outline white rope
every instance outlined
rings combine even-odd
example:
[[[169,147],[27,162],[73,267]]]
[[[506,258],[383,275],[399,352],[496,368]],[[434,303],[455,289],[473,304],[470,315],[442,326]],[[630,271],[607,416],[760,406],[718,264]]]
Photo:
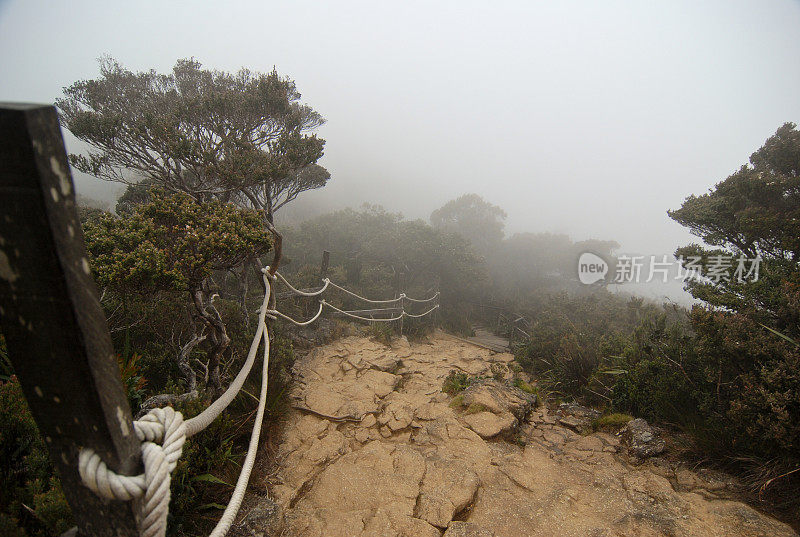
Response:
[[[434,295],[429,298],[425,299],[416,299],[409,297],[405,295],[401,295],[404,299],[414,303],[422,303],[429,302],[436,299],[440,294],[441,293],[437,291]]]
[[[144,473],[133,476],[120,475],[110,470],[97,453],[89,448],[81,448],[79,454],[79,473],[84,484],[99,496],[112,500],[133,501],[137,524],[141,537],[164,537],[170,500],[170,475],[176,466],[187,438],[205,429],[226,408],[239,392],[251,370],[262,338],[264,343],[262,382],[256,418],[247,453],[232,496],[221,518],[212,532],[210,537],[222,537],[228,532],[241,506],[254,463],[262,425],[268,385],[269,341],[265,318],[276,315],[298,326],[305,326],[317,321],[325,305],[348,317],[370,322],[391,322],[407,317],[420,318],[439,308],[438,304],[421,314],[410,314],[404,311],[392,318],[368,318],[340,309],[321,299],[319,309],[314,317],[307,321],[299,322],[276,310],[268,309],[272,287],[268,279],[276,280],[266,267],[262,270],[266,290],[259,314],[257,329],[244,364],[225,392],[199,415],[185,421],[180,413],[169,407],[153,409],[139,420],[133,422],[134,432],[141,444]],[[306,292],[295,289],[281,274],[275,274],[294,292],[302,296],[319,296],[331,285],[350,295],[370,303],[385,304],[406,300],[419,303],[434,300],[439,294],[425,300],[411,299],[402,294],[397,299],[383,300],[370,300],[335,284],[326,278],[323,287],[313,292]]]
[[[230,500],[214,530],[210,533],[210,537],[224,537],[233,523],[243,500],[254,464],[259,441],[267,394],[270,343],[268,333],[264,329],[263,334],[264,348],[262,374],[262,381],[257,412],[246,456],[233,493]]]
[[[298,321],[288,316],[277,310],[267,310],[267,313],[274,316],[278,316],[300,327],[309,325],[318,319],[321,314],[323,310],[323,306],[322,302],[320,302],[318,311],[312,318],[307,321],[303,322]]]
[[[139,420],[133,421],[134,431],[142,445],[141,449],[144,468],[144,474],[132,476],[121,475],[111,471],[96,452],[89,448],[81,448],[79,454],[79,473],[84,484],[99,496],[112,500],[133,501],[137,524],[141,537],[164,537],[170,498],[170,475],[176,466],[186,439],[207,427],[230,403],[241,388],[252,367],[261,339],[265,342],[263,373],[261,395],[255,424],[245,461],[232,497],[221,518],[211,535],[215,537],[222,537],[227,533],[240,507],[253,465],[260,432],[266,398],[269,350],[269,340],[265,322],[271,290],[268,271],[263,270],[266,290],[259,316],[258,327],[244,365],[225,393],[199,415],[184,422],[182,414],[169,407],[154,409]]]
[[[342,310],[322,299],[321,304],[329,307],[334,310],[349,317],[354,318],[360,320],[372,322],[372,321],[379,322],[389,322],[398,320],[404,317],[402,313],[396,317],[388,318],[369,318],[356,315],[344,310]]]
[[[319,289],[315,291],[311,292],[306,292],[298,289],[293,286],[278,272],[275,273],[291,291],[301,296],[311,297],[312,296],[317,296],[323,293],[331,282],[328,278],[323,279],[324,285]]]
[[[321,304],[327,306],[341,314],[360,320],[372,322],[372,321],[381,322],[386,322],[397,321],[404,317],[419,318],[426,316],[438,308],[440,308],[438,304],[434,306],[425,312],[420,314],[413,314],[403,311],[398,316],[389,318],[373,318],[360,316],[336,307],[322,299]]]
[[[393,299],[381,300],[372,300],[361,296],[345,288],[338,285],[332,281],[328,280],[331,286],[336,288],[354,297],[369,303],[380,304],[394,303],[402,300],[406,296],[401,294],[399,297]]]
[[[413,318],[420,318],[425,316],[429,314],[438,308],[440,308],[439,307],[438,303],[431,308],[427,311],[421,314],[411,314],[404,311],[402,316]]]

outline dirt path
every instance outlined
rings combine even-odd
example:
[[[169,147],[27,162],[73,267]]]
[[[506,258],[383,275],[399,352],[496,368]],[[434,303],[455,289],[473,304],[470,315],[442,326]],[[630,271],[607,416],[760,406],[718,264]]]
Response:
[[[505,537],[536,536],[795,536],[789,527],[761,514],[742,503],[720,498],[725,481],[670,468],[651,461],[634,468],[622,457],[617,437],[601,433],[582,436],[559,424],[541,407],[530,412],[525,392],[488,384],[452,404],[452,397],[441,392],[442,381],[453,368],[471,375],[490,375],[492,364],[507,364],[512,358],[439,334],[428,344],[409,344],[402,339],[392,349],[364,338],[347,338],[317,349],[295,365],[294,405],[287,422],[278,455],[279,469],[270,479],[271,496],[281,509],[281,535],[315,537],[397,536],[418,537],[490,536]]]

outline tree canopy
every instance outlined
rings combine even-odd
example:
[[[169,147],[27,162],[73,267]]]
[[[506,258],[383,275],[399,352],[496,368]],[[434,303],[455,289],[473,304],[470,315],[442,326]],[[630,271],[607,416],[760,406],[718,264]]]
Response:
[[[131,184],[147,179],[169,191],[186,193],[198,201],[213,199],[240,204],[261,210],[270,218],[273,212],[303,191],[324,186],[330,175],[315,162],[323,155],[324,141],[312,132],[325,122],[320,114],[302,103],[294,82],[274,71],[264,74],[243,69],[235,73],[204,69],[195,59],[180,59],[168,75],[153,71],[131,72],[110,57],[100,61],[100,78],[79,81],[64,89],[65,97],[56,101],[63,123],[73,134],[92,148],[88,155],[70,155],[71,164],[81,171],[103,179]]]

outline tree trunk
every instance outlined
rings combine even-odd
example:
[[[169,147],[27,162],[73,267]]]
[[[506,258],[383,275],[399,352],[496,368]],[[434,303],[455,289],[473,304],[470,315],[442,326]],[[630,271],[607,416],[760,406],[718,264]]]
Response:
[[[177,366],[186,385],[187,391],[191,392],[197,389],[196,373],[189,363],[189,357],[194,348],[206,339],[206,335],[201,332],[200,334],[195,334],[190,341],[182,346],[176,358]]]
[[[195,308],[204,323],[209,330],[209,338],[212,344],[212,348],[208,356],[208,383],[210,388],[217,392],[221,389],[221,383],[219,367],[221,355],[228,346],[231,340],[227,333],[225,325],[219,313],[213,305],[213,300],[218,295],[213,295],[207,304],[204,299],[204,291],[202,289],[195,289],[192,295]]]

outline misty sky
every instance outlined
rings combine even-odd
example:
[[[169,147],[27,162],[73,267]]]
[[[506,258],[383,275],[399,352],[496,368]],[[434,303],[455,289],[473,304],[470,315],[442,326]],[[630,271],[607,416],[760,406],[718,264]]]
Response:
[[[800,1],[641,2],[281,2],[58,2],[0,0],[0,100],[52,102],[71,81],[98,76],[97,57],[107,53],[131,69],[169,70],[177,58],[194,57],[210,68],[277,70],[294,78],[305,100],[329,121],[318,133],[328,141],[322,163],[334,176],[324,191],[307,195],[307,203],[331,202],[336,206],[376,202],[411,217],[427,217],[432,209],[465,192],[475,192],[508,211],[508,231],[563,231],[575,238],[616,239],[627,252],[670,253],[692,238],[665,215],[691,193],[701,194],[738,168],[784,121],[800,122]],[[94,193],[87,178],[79,178],[79,188]]]

